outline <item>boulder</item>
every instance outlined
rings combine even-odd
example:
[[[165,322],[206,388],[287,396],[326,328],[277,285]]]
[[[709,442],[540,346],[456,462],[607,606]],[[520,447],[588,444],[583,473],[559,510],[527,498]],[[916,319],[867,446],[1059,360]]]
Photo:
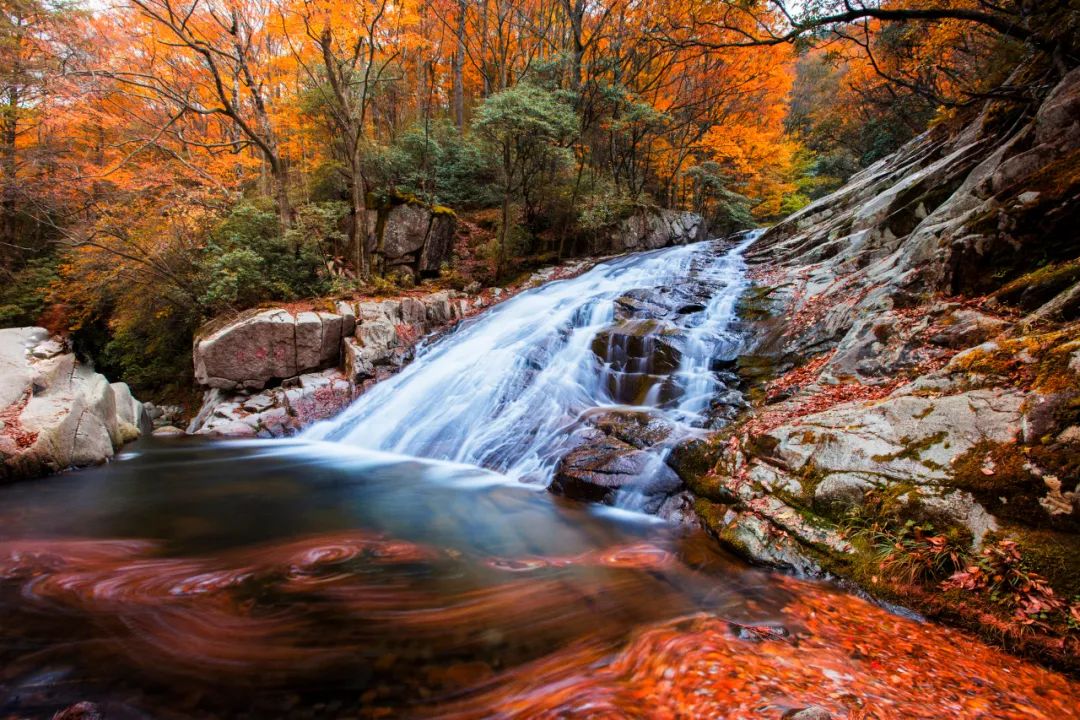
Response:
[[[456,215],[446,208],[430,207],[414,202],[406,202],[368,215],[369,234],[373,239],[375,250],[383,259],[386,270],[405,267],[417,276],[437,272],[443,262],[449,260],[456,226]]]
[[[224,389],[258,389],[301,374],[336,366],[340,356],[340,347],[346,328],[356,323],[340,313],[306,311],[294,313],[283,308],[250,311],[227,323],[212,323],[197,334],[193,351],[196,381],[205,386]]]
[[[73,467],[97,464],[109,460],[123,443],[137,437],[147,421],[141,407],[124,384],[110,385],[106,378],[76,360],[58,339],[50,339],[43,328],[0,329],[0,454],[2,458],[0,481],[40,476]]]
[[[347,407],[354,397],[354,385],[336,368],[315,373],[302,374],[285,385],[256,392],[252,391],[228,394],[218,389],[210,389],[205,394],[202,408],[186,430],[189,434],[240,437],[283,437],[295,434],[308,425],[331,417]]]
[[[616,438],[598,433],[561,458],[549,491],[575,499],[601,502],[613,500],[617,491],[624,488],[636,490],[646,496],[654,496],[660,501],[681,489],[681,480],[661,459],[658,454],[639,450],[633,446]]]
[[[691,212],[662,209],[641,211],[622,221],[610,237],[607,251],[619,253],[655,249],[676,245],[682,245],[704,240],[707,236],[707,229],[701,216]]]

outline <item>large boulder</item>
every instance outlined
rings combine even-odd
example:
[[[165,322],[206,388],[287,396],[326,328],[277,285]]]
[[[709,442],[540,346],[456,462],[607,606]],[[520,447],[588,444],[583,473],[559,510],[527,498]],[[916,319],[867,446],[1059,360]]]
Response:
[[[0,329],[0,454],[2,458],[0,481],[40,476],[73,467],[97,464],[108,460],[123,443],[137,437],[148,422],[142,405],[135,401],[126,385],[119,383],[110,385],[106,378],[76,360],[61,341],[52,339],[43,328]]]
[[[351,310],[345,306],[334,312],[305,311],[296,313],[280,308],[250,311],[229,322],[211,324],[196,336],[193,353],[196,379],[201,385],[228,390],[241,388],[258,389],[301,374],[337,366],[342,342],[356,322]]]
[[[449,260],[456,224],[456,215],[447,208],[431,207],[415,202],[406,202],[368,215],[368,233],[373,240],[375,252],[382,257],[385,269],[389,270],[397,267],[406,268],[418,276],[437,272],[443,262]]]
[[[706,239],[707,229],[701,216],[691,212],[662,209],[661,210],[641,211],[622,221],[610,237],[608,250],[617,253],[656,249],[676,245],[683,245]]]
[[[307,425],[340,412],[366,387],[394,373],[411,359],[416,343],[428,334],[457,322],[471,312],[471,304],[458,293],[443,291],[422,296],[337,304],[335,313],[317,312],[293,313],[283,309],[257,311],[208,333],[195,343],[196,379],[210,389],[204,394],[203,406],[188,427],[188,433],[233,436],[279,437],[294,434]]]

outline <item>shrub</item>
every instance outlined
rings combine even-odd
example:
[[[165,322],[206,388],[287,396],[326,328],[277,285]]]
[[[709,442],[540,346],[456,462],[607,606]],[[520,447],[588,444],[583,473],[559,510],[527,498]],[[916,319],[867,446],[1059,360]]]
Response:
[[[51,254],[31,259],[6,282],[0,293],[0,327],[16,327],[36,324],[46,305],[49,285],[57,278],[57,259],[55,255]]]

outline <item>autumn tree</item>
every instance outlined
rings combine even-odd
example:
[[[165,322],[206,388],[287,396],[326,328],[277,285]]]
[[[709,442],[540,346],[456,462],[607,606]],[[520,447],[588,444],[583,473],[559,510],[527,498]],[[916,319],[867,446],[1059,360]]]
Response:
[[[240,153],[252,147],[262,158],[267,169],[283,236],[292,222],[287,159],[281,150],[280,129],[275,125],[271,104],[281,96],[281,86],[273,74],[273,59],[280,51],[271,29],[273,17],[268,0],[131,0],[130,8],[138,41],[128,48],[128,53],[115,55],[107,65],[84,69],[83,75],[110,79],[132,98],[149,103],[152,110],[164,110],[157,117],[156,126],[144,145],[159,146],[167,141],[185,150],[195,149],[215,156],[221,152]],[[221,133],[207,126],[206,122],[221,123]]]
[[[366,200],[369,188],[365,164],[365,151],[369,150],[370,104],[377,88],[391,63],[398,55],[398,50],[384,51],[383,23],[389,13],[387,0],[376,0],[343,7],[331,2],[315,2],[304,0],[290,10],[302,26],[302,40],[314,51],[311,59],[295,41],[290,45],[317,97],[319,108],[328,120],[346,167],[352,219],[349,234],[349,247],[359,276],[367,278],[370,267]],[[289,17],[283,14],[283,24],[288,34]]]

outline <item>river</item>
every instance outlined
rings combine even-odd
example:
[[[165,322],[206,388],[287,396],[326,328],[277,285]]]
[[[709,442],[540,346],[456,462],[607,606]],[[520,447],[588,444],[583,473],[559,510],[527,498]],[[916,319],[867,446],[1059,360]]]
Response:
[[[1074,718],[1079,685],[1068,678],[997,650],[967,635],[876,605],[835,587],[754,568],[727,554],[699,529],[639,512],[651,484],[622,486],[604,503],[579,503],[545,491],[565,454],[597,440],[596,413],[646,413],[666,430],[641,451],[660,474],[673,441],[723,422],[725,410],[714,401],[735,388],[723,364],[738,354],[741,338],[733,306],[746,285],[741,243],[703,244],[613,260],[582,275],[520,294],[422,349],[410,367],[365,394],[344,414],[289,441],[146,440],[129,447],[108,465],[0,488],[0,718],[45,717],[78,701],[94,702],[106,718],[620,718],[774,718],[807,705],[823,706],[837,717]]]

